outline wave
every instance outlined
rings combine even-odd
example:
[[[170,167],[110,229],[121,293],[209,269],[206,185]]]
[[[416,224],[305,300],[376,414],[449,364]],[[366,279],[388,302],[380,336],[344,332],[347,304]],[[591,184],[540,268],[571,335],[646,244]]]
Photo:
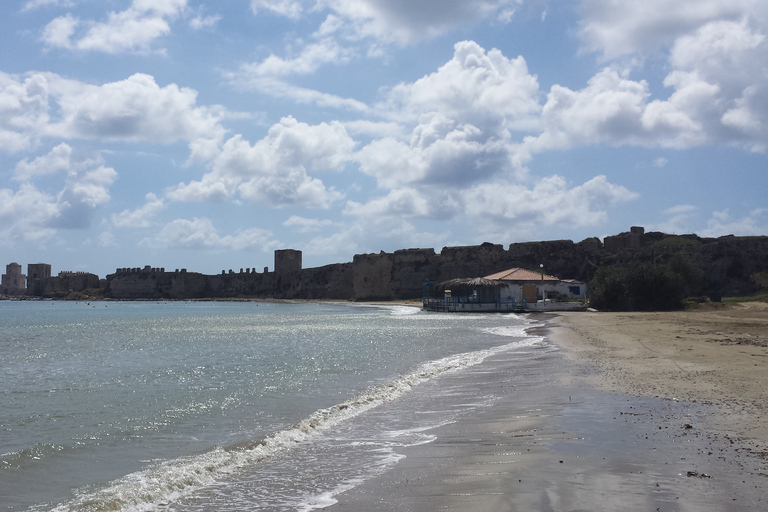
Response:
[[[305,419],[262,440],[231,448],[217,447],[204,454],[158,462],[141,471],[127,475],[110,483],[108,487],[98,490],[90,488],[78,491],[75,498],[54,508],[54,512],[87,511],[107,511],[144,512],[167,506],[204,488],[213,485],[245,468],[295,449],[318,438],[331,428],[401,396],[413,387],[437,377],[482,363],[488,357],[508,351],[535,345],[543,341],[542,337],[530,336],[511,343],[483,350],[459,354],[424,363],[411,372],[386,383],[374,386],[346,401],[328,408],[318,410]],[[338,494],[338,489],[325,498]]]

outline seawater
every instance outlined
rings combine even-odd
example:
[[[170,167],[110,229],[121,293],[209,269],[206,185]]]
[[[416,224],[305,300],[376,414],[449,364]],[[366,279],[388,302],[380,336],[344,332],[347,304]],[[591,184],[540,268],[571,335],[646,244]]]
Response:
[[[476,408],[491,405],[496,397],[444,386],[445,378],[457,372],[481,372],[485,362],[504,354],[504,364],[527,357],[543,339],[525,333],[532,320],[516,315],[426,313],[409,306],[373,307],[347,305],[232,302],[58,302],[0,301],[0,504],[2,510],[109,511],[190,510],[313,510],[335,503],[335,496],[393,467],[402,456],[396,448],[431,441],[430,429],[450,422]]]

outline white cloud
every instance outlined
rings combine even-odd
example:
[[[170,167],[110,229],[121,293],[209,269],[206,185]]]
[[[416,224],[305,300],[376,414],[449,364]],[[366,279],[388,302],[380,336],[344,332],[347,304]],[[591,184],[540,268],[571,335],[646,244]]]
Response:
[[[393,111],[392,117],[410,116],[414,120],[424,113],[437,112],[457,123],[469,123],[495,135],[506,129],[527,130],[538,126],[534,119],[541,110],[538,100],[539,87],[536,77],[529,73],[525,59],[521,57],[509,59],[495,48],[487,52],[474,41],[464,41],[455,44],[453,58],[435,72],[409,84],[400,84],[391,90],[387,104],[379,107],[385,111]]]
[[[349,201],[345,209],[345,213],[357,216],[375,217],[380,216],[395,216],[403,218],[423,216],[428,216],[430,212],[429,200],[414,189],[396,189],[389,192],[387,196],[374,199],[365,204]]]
[[[654,167],[662,168],[665,167],[668,162],[667,158],[659,157],[655,159],[654,159],[652,163]]]
[[[169,21],[177,17],[186,8],[186,0],[134,0],[129,8],[120,12],[109,12],[107,21],[103,22],[88,21],[83,22],[69,13],[50,22],[43,31],[42,41],[51,47],[110,53],[135,52],[149,52],[152,48],[152,44],[159,38],[170,33]],[[77,34],[78,30],[83,25],[86,29]]]
[[[46,239],[55,234],[55,230],[51,227],[51,223],[60,216],[60,207],[55,198],[50,195],[40,191],[30,183],[22,183],[16,192],[10,189],[0,189],[0,235],[5,240],[20,240],[29,241]]]
[[[303,9],[301,0],[251,0],[251,8],[254,14],[258,14],[261,11],[268,11],[274,14],[294,19],[298,19],[303,12]]]
[[[192,220],[180,219],[175,220],[163,227],[157,235],[151,238],[144,239],[141,243],[158,248],[197,249],[207,249],[219,251],[234,250],[240,250],[259,246],[264,252],[272,250],[276,247],[276,243],[272,238],[271,232],[265,230],[253,228],[240,231],[232,235],[220,236],[210,219],[204,218],[193,218]]]
[[[196,91],[188,88],[179,88],[175,83],[160,88],[152,76],[137,73],[124,80],[99,85],[90,85],[79,82],[64,80],[55,75],[48,75],[48,87],[57,100],[62,119],[48,128],[48,134],[64,138],[80,137],[137,142],[173,143],[180,140],[191,141],[201,138],[217,140],[223,136],[224,130],[220,123],[223,113],[218,107],[209,108],[196,106]]]
[[[386,42],[409,44],[439,36],[458,26],[465,26],[496,15],[510,5],[516,5],[516,0],[424,0],[417,2],[402,0],[319,0],[316,5],[333,11],[348,24],[349,30],[357,38],[372,38]]]
[[[673,207],[666,209],[663,213],[667,215],[677,215],[690,213],[698,209],[694,205],[677,205]]]
[[[580,34],[587,50],[602,52],[606,59],[637,55],[641,57],[668,53],[670,71],[663,83],[673,91],[668,99],[656,99],[642,106],[643,145],[683,148],[710,143],[734,144],[762,152],[768,148],[768,87],[764,79],[768,72],[768,3],[755,0],[735,0],[731,2],[712,0],[654,0],[630,3],[607,0],[587,0],[581,5],[583,17]]]
[[[28,0],[24,5],[23,10],[31,10],[35,9],[39,7],[50,6],[55,6],[70,7],[74,6],[74,2],[71,0]]]
[[[738,219],[733,219],[728,209],[721,211],[713,212],[712,217],[707,224],[707,228],[699,233],[701,236],[710,237],[717,237],[732,234],[738,236],[762,236],[768,233],[768,208],[759,208],[752,211],[745,217]]]
[[[39,74],[33,74],[22,80],[20,77],[0,72],[0,149],[15,152],[28,149],[37,143],[49,119],[49,96],[47,79]]]
[[[580,227],[598,225],[606,220],[608,208],[634,199],[638,196],[624,187],[610,183],[605,176],[600,175],[581,185],[569,189],[565,180],[557,175],[541,179],[531,190],[517,184],[490,183],[476,186],[466,192],[465,199],[467,214],[494,225],[498,229],[503,229],[511,223],[527,223],[530,228],[559,224],[565,226]]]
[[[329,236],[316,237],[301,249],[306,253],[331,257],[337,261],[348,261],[356,254],[385,250],[390,252],[405,247],[434,247],[443,244],[447,238],[447,233],[432,233],[419,230],[409,221],[394,217],[361,217],[346,225],[339,231]]]
[[[642,144],[647,137],[641,120],[649,93],[647,83],[633,81],[621,76],[614,70],[606,68],[590,79],[587,86],[579,91],[573,91],[565,87],[557,85],[552,87],[542,113],[544,132],[537,137],[528,139],[526,143],[535,151],[595,144],[619,145],[624,144]]]
[[[148,193],[145,198],[145,204],[134,210],[127,209],[117,214],[113,214],[111,217],[112,224],[117,227],[142,228],[148,227],[152,225],[152,220],[156,213],[164,208],[164,204],[163,200],[158,198],[154,193]]]
[[[90,159],[80,160],[73,158],[71,148],[65,144],[60,144],[49,153],[30,162],[25,160],[17,165],[14,179],[21,182],[17,191],[0,188],[0,234],[12,240],[34,240],[47,238],[55,234],[57,228],[76,229],[88,227],[97,208],[106,204],[110,199],[109,190],[117,176],[117,171],[102,164],[99,159]],[[36,177],[45,176],[48,187],[56,185],[54,174],[63,174],[61,189],[55,196],[39,190],[33,182]]]
[[[306,45],[298,55],[292,58],[285,59],[272,54],[260,63],[245,64],[241,66],[241,73],[250,76],[272,76],[303,75],[315,72],[321,65],[331,63],[337,64],[348,62],[352,52],[340,46],[337,42],[330,38],[325,38],[317,42]]]
[[[287,117],[271,127],[266,137],[252,145],[238,134],[227,140],[210,164],[212,170],[199,181],[183,184],[168,193],[169,198],[182,201],[219,200],[230,197],[238,192],[244,198],[278,207],[287,206],[300,206],[316,208],[327,208],[344,195],[326,186],[319,179],[311,177],[309,173],[341,170],[350,159],[355,143],[348,135],[342,124],[335,122],[312,126],[299,122],[291,117]]]
[[[697,207],[687,204],[673,206],[663,211],[667,218],[664,222],[650,226],[648,227],[655,231],[659,231],[664,233],[679,234],[689,233],[693,232],[693,227],[695,220],[695,215],[698,209]]]
[[[334,224],[330,219],[311,219],[295,215],[291,215],[287,220],[283,222],[283,226],[294,228],[303,233],[315,232]]]
[[[190,28],[197,30],[206,28],[213,27],[221,20],[221,16],[217,15],[205,16],[199,15],[190,19],[189,24]]]
[[[19,181],[25,181],[35,176],[42,175],[53,174],[70,169],[72,162],[72,149],[67,143],[61,143],[46,155],[36,158],[31,162],[24,160],[16,165],[15,171],[13,179]]]
[[[673,44],[677,38],[688,34],[713,21],[724,20],[738,21],[746,15],[766,8],[761,0],[734,0],[726,2],[719,0],[648,0],[641,2],[624,2],[612,0],[583,0],[579,8],[581,15],[579,35],[586,50],[601,52],[605,58],[610,59],[630,54],[647,54],[658,51]]]
[[[537,100],[538,86],[536,78],[529,74],[524,58],[508,59],[495,49],[487,52],[473,41],[456,43],[453,58],[436,72],[409,84],[400,84],[391,90],[386,101],[377,107],[388,119],[416,123],[408,143],[395,135],[373,140],[357,154],[361,170],[375,177],[382,188],[395,189],[407,184],[438,183],[460,186],[484,180],[497,174],[521,174],[524,160],[517,153],[517,146],[511,142],[512,130],[529,130],[539,125],[536,117],[541,108]]]

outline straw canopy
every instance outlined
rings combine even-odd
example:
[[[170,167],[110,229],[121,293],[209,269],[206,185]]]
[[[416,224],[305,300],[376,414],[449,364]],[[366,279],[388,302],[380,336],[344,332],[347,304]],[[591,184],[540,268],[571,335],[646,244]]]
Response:
[[[500,286],[498,285],[504,284],[500,281],[479,277],[473,278],[461,278],[453,279],[436,284],[434,288],[445,290],[453,290],[451,291],[459,290],[474,289],[478,288]]]

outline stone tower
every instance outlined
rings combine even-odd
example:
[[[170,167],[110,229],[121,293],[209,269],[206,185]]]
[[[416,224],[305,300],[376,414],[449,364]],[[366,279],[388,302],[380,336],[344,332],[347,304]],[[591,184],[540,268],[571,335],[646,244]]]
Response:
[[[6,273],[2,275],[0,283],[0,291],[4,294],[13,295],[23,293],[26,291],[26,276],[21,273],[21,265],[15,262],[14,262],[6,266]]]
[[[302,270],[302,252],[298,250],[288,249],[283,250],[275,250],[275,261],[274,265],[275,272],[278,276],[287,274],[288,273]]]

